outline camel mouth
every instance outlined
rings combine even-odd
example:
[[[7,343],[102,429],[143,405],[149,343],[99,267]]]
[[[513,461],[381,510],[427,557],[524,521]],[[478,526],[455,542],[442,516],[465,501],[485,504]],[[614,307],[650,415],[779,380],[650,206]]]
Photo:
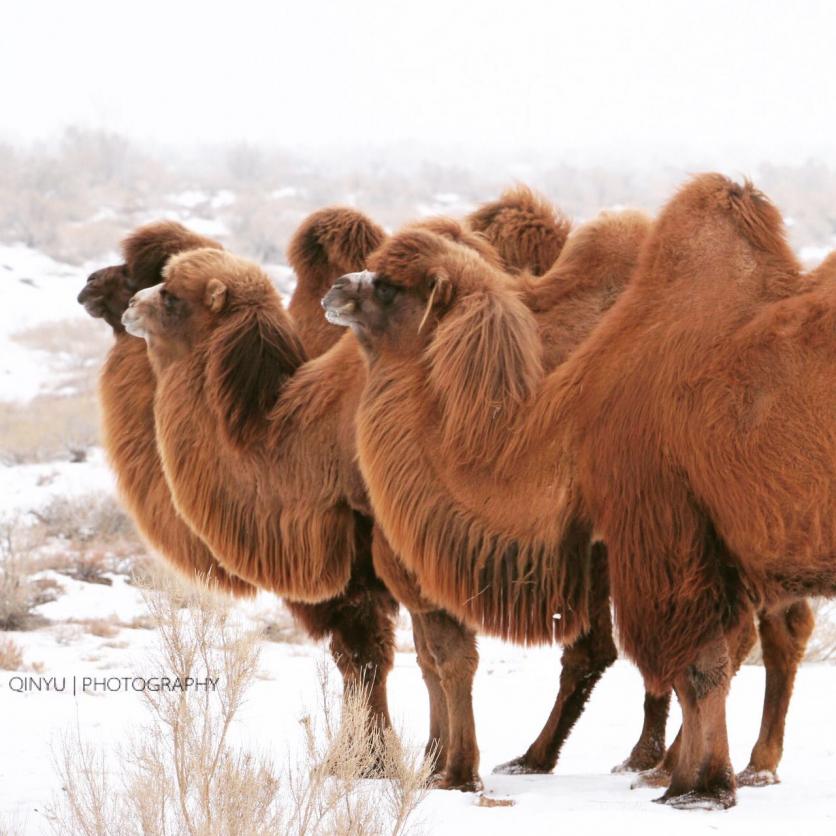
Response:
[[[346,277],[341,277],[321,300],[321,305],[324,310],[326,320],[333,325],[344,326],[358,325],[359,304],[355,294],[354,284]]]
[[[342,326],[348,326],[354,324],[357,320],[351,315],[356,312],[357,305],[352,301],[348,302],[338,307],[325,306],[325,300],[322,301],[326,319],[330,324]]]
[[[130,335],[144,339],[147,336],[147,332],[143,325],[142,317],[133,308],[129,308],[124,311],[121,318],[121,322],[126,332]]]

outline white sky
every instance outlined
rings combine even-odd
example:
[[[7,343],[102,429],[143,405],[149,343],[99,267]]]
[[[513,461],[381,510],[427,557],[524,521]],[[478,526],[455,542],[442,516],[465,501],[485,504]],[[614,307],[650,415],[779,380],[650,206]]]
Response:
[[[551,2],[544,0],[412,0],[296,0],[213,2],[209,0],[134,0],[130,2],[4,0],[0,17],[0,137],[16,140],[54,136],[68,123],[111,129],[140,138],[184,145],[244,138],[304,150],[415,144],[455,149],[466,154],[539,152],[591,161],[722,160],[748,164],[767,159],[792,162],[817,156],[836,164],[836,2],[747,0],[646,0]]]

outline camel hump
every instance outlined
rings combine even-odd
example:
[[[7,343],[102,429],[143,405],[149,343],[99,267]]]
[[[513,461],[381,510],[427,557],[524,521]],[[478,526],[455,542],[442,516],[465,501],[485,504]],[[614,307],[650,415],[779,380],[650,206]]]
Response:
[[[636,264],[640,250],[652,227],[652,220],[642,211],[630,210],[606,211],[576,229],[569,238],[556,263],[543,280],[545,282],[552,273],[563,274],[569,273],[583,283],[597,285],[602,278],[618,274],[625,283],[630,272]]]
[[[490,264],[499,269],[504,269],[505,263],[495,247],[482,232],[475,230],[455,219],[447,216],[431,216],[413,222],[405,227],[404,230],[422,230],[433,233],[453,243],[461,245],[475,252]]]
[[[571,227],[571,220],[544,197],[522,183],[504,191],[498,199],[484,204],[469,215],[467,219],[469,226],[475,231],[482,233],[496,249],[508,269],[542,275],[554,264],[567,240]]]
[[[647,288],[671,286],[681,281],[693,285],[711,286],[718,305],[721,295],[727,303],[783,298],[797,291],[800,271],[798,262],[787,242],[782,217],[772,202],[749,182],[737,183],[719,173],[700,174],[685,184],[663,208],[643,250],[636,283]]]
[[[777,207],[747,179],[741,184],[719,173],[698,174],[682,187],[663,211],[663,216],[674,214],[688,214],[697,221],[707,222],[728,218],[734,225],[738,233],[755,249],[780,257],[786,257],[789,253],[783,220]]]
[[[816,286],[828,283],[832,284],[836,283],[836,251],[833,251],[815,268],[807,274],[807,280],[811,286]]]
[[[305,219],[290,241],[287,254],[289,263],[296,274],[298,283],[310,286],[312,290],[324,292],[334,279],[345,273],[357,271],[365,267],[367,258],[386,238],[382,228],[361,212],[352,208],[336,206],[318,210]]]
[[[213,239],[197,234],[178,222],[166,220],[147,223],[138,228],[122,241],[122,251],[134,284],[138,290],[162,282],[162,271],[171,256],[184,252],[202,248],[223,249],[222,245]]]

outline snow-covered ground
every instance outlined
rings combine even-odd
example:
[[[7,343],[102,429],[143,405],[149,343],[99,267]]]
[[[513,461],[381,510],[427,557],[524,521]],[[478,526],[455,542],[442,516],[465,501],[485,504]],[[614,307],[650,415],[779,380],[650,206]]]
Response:
[[[833,833],[836,826],[836,724],[832,719],[836,665],[808,664],[801,667],[788,721],[780,786],[739,790],[738,807],[724,813],[680,812],[650,803],[660,790],[630,790],[631,777],[609,773],[629,752],[641,725],[642,683],[633,666],[621,660],[603,678],[566,746],[554,776],[492,776],[491,767],[521,753],[537,733],[554,700],[559,674],[559,648],[527,650],[484,639],[474,698],[486,793],[513,800],[512,807],[478,807],[473,795],[432,790],[419,811],[426,833],[543,834],[568,829],[594,833],[692,834],[708,830],[732,834],[788,832]],[[60,789],[52,759],[52,748],[63,732],[77,728],[83,738],[113,745],[143,716],[142,699],[135,693],[17,693],[13,677],[21,675],[64,677],[150,675],[145,657],[156,637],[152,631],[119,626],[116,636],[95,637],[79,623],[94,618],[127,625],[146,611],[139,591],[115,575],[111,586],[85,583],[62,575],[48,575],[63,590],[56,600],[38,608],[48,624],[33,631],[8,634],[21,648],[26,671],[0,671],[0,833],[5,819],[21,824],[25,833],[45,832],[44,806]],[[24,401],[42,392],[54,377],[56,357],[20,345],[11,335],[35,324],[84,316],[74,299],[89,270],[64,266],[22,246],[0,246],[0,400]],[[261,673],[238,719],[238,733],[270,751],[280,765],[299,734],[298,717],[310,708],[318,688],[317,666],[325,654],[323,646],[263,643]],[[86,461],[0,466],[0,516],[21,516],[58,496],[113,492],[113,480],[100,450],[92,450]],[[738,768],[745,766],[759,727],[763,690],[763,668],[745,666],[734,681],[729,702],[729,724],[733,761]],[[428,723],[426,693],[413,653],[399,653],[390,681],[390,703],[396,723],[408,740],[423,743]],[[178,201],[186,208],[220,198],[186,193]],[[286,292],[289,271],[279,266],[272,273]],[[679,713],[673,708],[668,739],[675,733]],[[265,595],[249,608],[274,606]],[[454,203],[455,196],[439,195],[438,203]]]

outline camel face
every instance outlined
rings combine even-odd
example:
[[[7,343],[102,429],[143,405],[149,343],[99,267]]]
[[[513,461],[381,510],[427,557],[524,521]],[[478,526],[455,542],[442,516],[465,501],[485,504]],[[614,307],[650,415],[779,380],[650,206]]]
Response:
[[[323,299],[322,304],[326,318],[332,324],[350,327],[365,349],[401,346],[405,343],[424,345],[422,327],[432,304],[432,299],[427,297],[421,290],[397,284],[387,276],[365,271],[345,275],[338,279]]]
[[[103,319],[117,331],[122,331],[121,315],[126,309],[135,289],[127,264],[121,264],[108,267],[96,271],[89,276],[85,286],[78,295],[77,300],[91,317]]]

